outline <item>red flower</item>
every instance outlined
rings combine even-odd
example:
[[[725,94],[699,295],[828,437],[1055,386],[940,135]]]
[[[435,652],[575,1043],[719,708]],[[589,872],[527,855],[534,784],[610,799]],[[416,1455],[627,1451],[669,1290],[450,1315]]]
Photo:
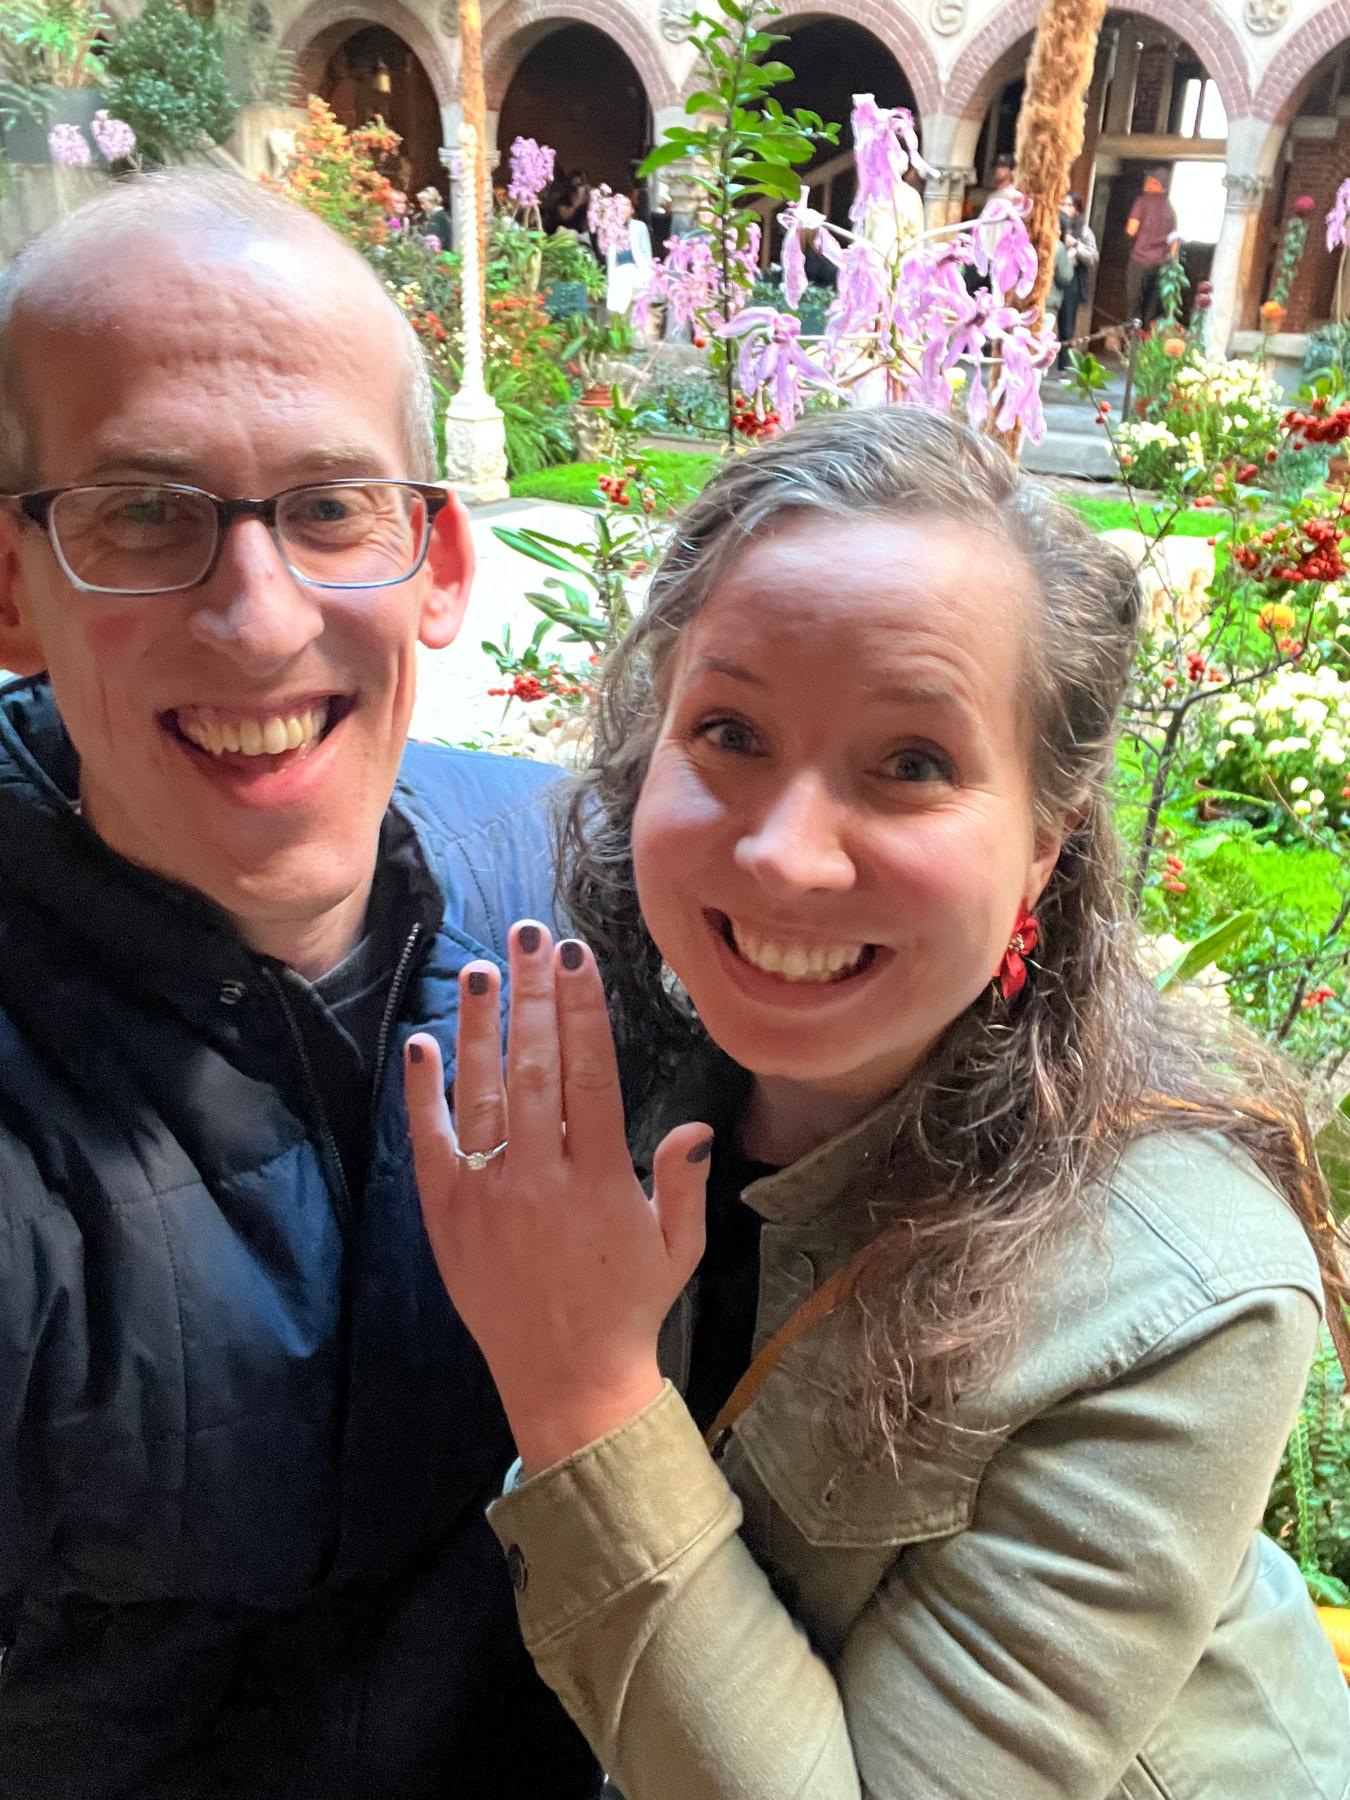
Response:
[[[1305,194],[1300,196],[1294,201],[1293,212],[1299,216],[1305,216],[1309,214],[1315,209],[1316,203],[1312,196]]]
[[[1027,982],[1027,971],[1024,958],[1036,949],[1039,939],[1039,923],[1022,905],[1007,949],[994,978],[1005,1001],[1011,1001],[1021,992]]]

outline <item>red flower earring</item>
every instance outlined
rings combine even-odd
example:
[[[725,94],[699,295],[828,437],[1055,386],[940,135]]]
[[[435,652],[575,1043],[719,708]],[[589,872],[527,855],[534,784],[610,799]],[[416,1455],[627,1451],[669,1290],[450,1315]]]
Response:
[[[1036,949],[1039,939],[1039,923],[1023,903],[1007,949],[993,978],[1005,1002],[1014,1000],[1026,985],[1028,973],[1024,958]]]

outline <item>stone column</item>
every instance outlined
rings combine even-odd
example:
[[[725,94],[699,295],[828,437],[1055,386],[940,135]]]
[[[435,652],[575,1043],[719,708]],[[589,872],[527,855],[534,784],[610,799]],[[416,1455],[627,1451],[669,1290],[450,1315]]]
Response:
[[[460,497],[470,503],[485,504],[509,498],[502,413],[484,387],[483,338],[478,233],[469,227],[460,232],[456,221],[461,259],[462,325],[462,381],[447,409],[445,424],[446,478]],[[466,222],[479,213],[477,140],[473,126],[460,124],[458,154],[461,175],[455,191],[464,195],[462,214]]]
[[[1207,330],[1208,345],[1213,355],[1225,355],[1235,325],[1241,293],[1249,277],[1255,250],[1256,229],[1265,197],[1271,186],[1271,176],[1231,172],[1225,175],[1226,204],[1211,268],[1212,299]]]
[[[927,180],[924,190],[925,229],[931,230],[961,221],[965,190],[975,180],[975,172],[972,167],[954,166],[937,166],[935,175]]]

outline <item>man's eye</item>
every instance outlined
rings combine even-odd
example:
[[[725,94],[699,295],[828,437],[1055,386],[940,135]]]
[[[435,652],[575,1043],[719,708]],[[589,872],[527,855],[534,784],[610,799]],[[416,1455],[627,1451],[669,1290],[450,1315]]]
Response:
[[[919,748],[908,748],[895,753],[882,764],[882,772],[890,779],[906,783],[952,782],[955,778],[954,769],[947,759],[934,752]]]

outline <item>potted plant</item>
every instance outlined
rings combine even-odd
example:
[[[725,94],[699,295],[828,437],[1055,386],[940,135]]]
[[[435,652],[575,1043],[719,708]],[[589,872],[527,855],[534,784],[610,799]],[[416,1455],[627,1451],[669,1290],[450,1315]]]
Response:
[[[0,0],[0,142],[7,157],[13,162],[46,163],[52,160],[47,137],[53,126],[69,125],[84,133],[105,102],[100,88],[104,78],[103,48],[113,22],[97,0]]]

